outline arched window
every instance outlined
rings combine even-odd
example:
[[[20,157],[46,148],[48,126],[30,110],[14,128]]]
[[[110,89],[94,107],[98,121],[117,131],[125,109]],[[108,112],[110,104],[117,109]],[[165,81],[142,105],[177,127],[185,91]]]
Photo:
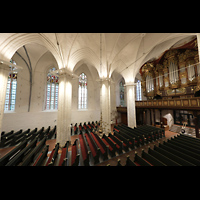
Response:
[[[137,81],[136,90],[136,99],[137,101],[141,101],[142,100],[141,93],[141,81],[139,80]]]
[[[87,109],[87,75],[86,77],[85,73],[81,73],[79,77],[79,82],[78,97],[78,109]]]
[[[14,67],[10,66],[11,70],[11,72],[9,73],[7,85],[6,94],[4,110],[6,111],[13,110],[11,111],[15,110],[16,97],[17,81],[17,72],[14,72]],[[15,65],[16,65],[16,62],[15,61],[11,59],[10,62]]]
[[[51,75],[51,72],[56,70],[56,68],[52,68],[50,69],[49,70],[47,76],[47,82],[46,99],[46,107],[45,109],[47,110],[58,109],[58,92],[59,90],[58,77],[54,75]]]
[[[124,86],[125,82],[123,78],[122,79],[119,84],[120,94],[120,104],[121,106],[125,106],[124,97]]]

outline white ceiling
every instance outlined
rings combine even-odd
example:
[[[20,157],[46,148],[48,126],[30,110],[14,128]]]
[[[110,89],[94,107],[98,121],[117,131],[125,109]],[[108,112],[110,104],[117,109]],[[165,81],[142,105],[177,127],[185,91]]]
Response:
[[[158,56],[175,44],[179,41],[189,37],[194,37],[196,33],[118,33],[102,33],[102,70],[100,70],[100,33],[27,33],[0,33],[0,58],[5,59],[10,59],[18,49],[21,53],[21,48],[24,44],[32,56],[38,59],[47,51],[51,52],[57,61],[59,68],[66,67],[71,71],[75,68],[77,68],[78,63],[86,63],[88,66],[95,67],[101,76],[110,76],[115,71],[122,74],[126,80],[132,80],[138,72],[141,65],[150,59]],[[58,41],[59,45],[56,45]]]

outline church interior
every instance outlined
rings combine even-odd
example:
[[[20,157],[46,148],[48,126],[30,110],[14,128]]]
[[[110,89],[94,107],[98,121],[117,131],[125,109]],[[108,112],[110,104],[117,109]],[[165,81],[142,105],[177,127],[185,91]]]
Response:
[[[0,33],[0,166],[200,166],[200,161],[200,72],[200,33]]]

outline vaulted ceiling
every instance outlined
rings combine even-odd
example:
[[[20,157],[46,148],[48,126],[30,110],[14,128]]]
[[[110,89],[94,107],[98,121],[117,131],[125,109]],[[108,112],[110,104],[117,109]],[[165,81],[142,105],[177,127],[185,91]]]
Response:
[[[157,57],[163,52],[171,47],[178,42],[183,43],[184,41],[196,36],[196,33],[102,33],[102,46],[100,46],[100,33],[0,33],[0,59],[9,60],[19,48],[30,43],[42,45],[47,48],[40,48],[36,50],[36,45],[30,45],[29,50],[33,52],[38,57],[41,53],[41,57],[47,49],[53,54],[58,64],[59,68],[65,67],[72,71],[75,69],[78,63],[85,63],[96,68],[101,77],[110,77],[114,70],[122,75],[123,75],[126,81],[132,81],[139,70],[140,66],[150,59]],[[102,69],[100,69],[100,47],[102,47]]]

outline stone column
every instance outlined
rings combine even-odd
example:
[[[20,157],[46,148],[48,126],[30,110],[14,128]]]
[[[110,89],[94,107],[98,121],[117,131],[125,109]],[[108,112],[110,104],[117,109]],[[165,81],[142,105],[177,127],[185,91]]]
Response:
[[[5,65],[0,63],[0,135],[3,130],[2,129],[2,123],[3,119],[4,109],[5,102],[6,92],[8,77],[10,69],[8,65]]]
[[[110,97],[110,80],[103,80],[101,83],[101,88],[100,92],[101,104],[102,117],[103,125],[104,130],[103,130],[106,134],[107,136],[111,131],[111,114]]]
[[[72,95],[72,76],[69,74],[64,70],[59,70],[59,88],[58,103],[58,107],[57,126],[57,137],[56,142],[59,143],[60,147],[62,147],[65,145],[66,141],[70,141],[71,143],[71,132],[70,128],[71,122],[71,115]]]
[[[126,84],[127,98],[127,116],[128,126],[132,128],[136,127],[136,119],[135,108],[136,110],[135,105],[135,83],[130,83],[132,84]]]

